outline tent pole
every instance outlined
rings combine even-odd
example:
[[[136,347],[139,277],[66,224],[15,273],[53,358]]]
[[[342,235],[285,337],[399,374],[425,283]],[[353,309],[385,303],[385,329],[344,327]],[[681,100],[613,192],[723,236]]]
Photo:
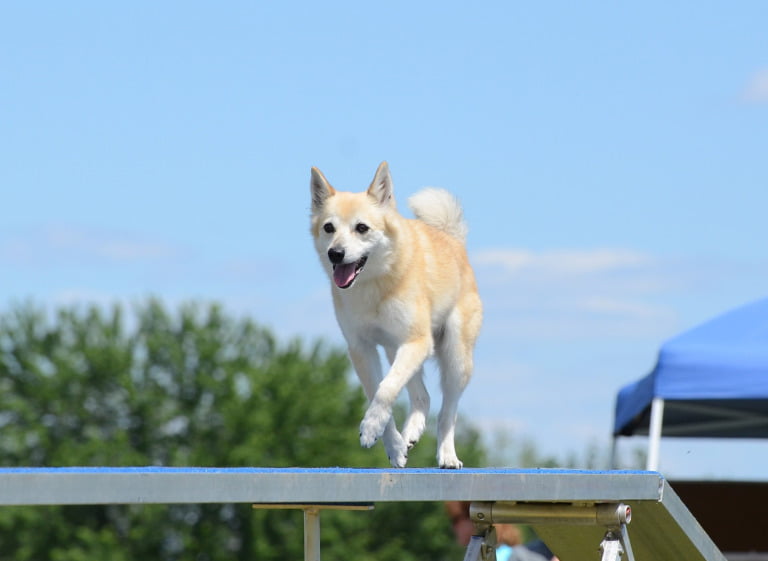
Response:
[[[652,401],[651,408],[647,464],[646,469],[649,471],[657,471],[659,466],[659,456],[663,419],[664,399],[659,397],[654,397]]]

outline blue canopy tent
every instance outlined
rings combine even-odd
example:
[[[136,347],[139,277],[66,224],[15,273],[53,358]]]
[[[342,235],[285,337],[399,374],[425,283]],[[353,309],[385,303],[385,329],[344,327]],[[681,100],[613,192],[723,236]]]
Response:
[[[647,376],[622,388],[617,395],[613,432],[614,440],[620,436],[649,435],[648,469],[657,470],[660,436],[744,438],[768,438],[768,297],[728,312],[671,339],[662,345],[655,367]]]

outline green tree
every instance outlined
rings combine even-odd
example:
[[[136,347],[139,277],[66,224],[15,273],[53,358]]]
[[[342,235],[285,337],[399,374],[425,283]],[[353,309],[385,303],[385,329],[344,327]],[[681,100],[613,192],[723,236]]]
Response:
[[[318,343],[307,345],[296,340],[280,345],[269,331],[246,319],[232,317],[216,305],[187,304],[170,313],[159,301],[149,300],[127,315],[118,305],[108,310],[94,306],[62,308],[50,314],[31,305],[17,306],[0,317],[0,465],[7,466],[302,466],[388,467],[384,451],[360,449],[356,430],[364,410],[365,396],[351,377],[345,352]],[[23,507],[0,509],[0,559],[51,559],[57,561],[148,559],[300,559],[303,553],[301,512],[253,511],[248,504],[136,506],[135,505]],[[455,558],[458,551],[440,503],[381,504],[371,513],[323,513],[322,546],[326,557],[384,561]],[[457,439],[462,456],[470,465],[481,465],[483,455],[477,435],[470,429]],[[435,439],[428,433],[409,458],[412,466],[434,466]]]

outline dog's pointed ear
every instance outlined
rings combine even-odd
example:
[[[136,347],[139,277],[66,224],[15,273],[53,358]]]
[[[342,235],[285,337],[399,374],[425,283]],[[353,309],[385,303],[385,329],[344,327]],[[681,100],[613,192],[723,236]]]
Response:
[[[395,206],[395,200],[393,190],[393,185],[389,170],[388,164],[385,160],[379,166],[372,182],[367,190],[367,194],[376,200],[380,206]]]
[[[312,210],[315,211],[321,208],[329,197],[333,196],[336,192],[319,169],[312,167],[311,170],[311,175],[310,186],[312,201]]]

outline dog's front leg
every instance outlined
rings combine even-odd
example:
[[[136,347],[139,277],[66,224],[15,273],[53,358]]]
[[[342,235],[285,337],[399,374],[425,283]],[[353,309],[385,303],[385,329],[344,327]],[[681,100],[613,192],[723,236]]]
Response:
[[[418,441],[422,435],[425,429],[430,406],[430,398],[423,381],[424,373],[422,365],[411,378],[406,385],[410,401],[410,409],[403,425],[401,435],[411,449]],[[386,350],[390,365],[394,362],[396,354],[397,348],[388,347]]]
[[[382,378],[380,358],[375,345],[367,343],[349,341],[349,353],[357,374],[362,384],[369,402],[373,401]],[[363,442],[362,427],[360,436],[362,445],[366,447],[371,447],[378,437],[382,437],[383,443],[392,467],[404,468],[407,461],[407,444],[396,428],[394,420],[390,415],[381,432],[368,443]]]
[[[392,420],[392,407],[400,392],[422,365],[432,351],[432,337],[421,337],[407,342],[398,348],[389,372],[379,384],[360,427],[361,444],[366,447],[372,446]]]

